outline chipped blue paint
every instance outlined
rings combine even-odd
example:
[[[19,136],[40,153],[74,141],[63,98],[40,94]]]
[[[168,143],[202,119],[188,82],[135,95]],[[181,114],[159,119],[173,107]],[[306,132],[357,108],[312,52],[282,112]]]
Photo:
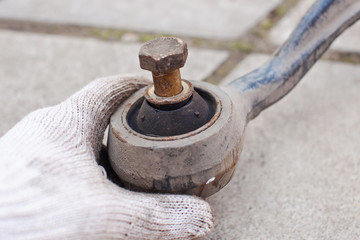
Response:
[[[317,0],[302,19],[285,44],[274,53],[272,59],[259,68],[242,77],[238,78],[228,85],[235,89],[240,94],[249,94],[251,100],[252,108],[248,115],[249,120],[257,116],[261,111],[277,101],[287,94],[301,79],[328,48],[333,41],[347,28],[357,21],[360,17],[360,0]]]

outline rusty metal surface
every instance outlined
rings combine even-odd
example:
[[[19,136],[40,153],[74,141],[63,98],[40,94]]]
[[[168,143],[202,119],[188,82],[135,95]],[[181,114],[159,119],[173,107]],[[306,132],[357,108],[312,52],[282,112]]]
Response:
[[[195,195],[203,198],[207,198],[217,192],[228,184],[232,177],[235,171],[236,165],[239,157],[241,153],[243,142],[241,141],[234,147],[223,160],[222,166],[216,166],[212,169],[207,169],[199,170],[198,175],[201,176],[212,176],[205,181],[201,184],[195,183],[192,179],[196,178],[191,174],[181,177],[184,179],[173,179],[167,178],[166,180],[156,181],[153,182],[153,188],[144,188],[143,186],[135,185],[125,180],[120,180],[115,177],[115,180],[111,180],[117,184],[130,190],[135,191],[157,193],[165,193],[180,194]],[[184,187],[182,188],[175,189],[167,187],[170,182],[175,182],[174,180],[181,182]]]
[[[173,70],[178,69],[184,66],[188,54],[187,45],[184,41],[178,38],[174,37],[162,37],[150,41],[144,44],[141,48],[139,52],[140,68],[151,71],[157,75],[166,73]]]
[[[174,96],[168,97],[162,97],[155,94],[155,90],[154,85],[149,85],[145,91],[144,96],[148,102],[149,101],[152,104],[157,106],[170,105],[180,103],[185,101],[191,97],[194,91],[194,88],[192,83],[188,81],[184,80],[181,81],[182,87],[182,91],[178,94]]]
[[[127,100],[116,112],[111,119],[109,133],[108,149],[111,165],[127,188],[135,190],[159,192],[193,194],[204,197],[209,196],[222,188],[231,178],[242,147],[242,132],[245,127],[245,121],[239,122],[237,117],[232,114],[233,106],[228,95],[220,89],[207,83],[199,82],[193,83],[195,87],[207,92],[215,98],[216,111],[214,117],[206,124],[200,128],[186,134],[167,137],[155,137],[143,135],[135,131],[127,124],[126,115],[128,111],[142,96],[145,89],[141,90]],[[238,128],[241,124],[244,128]]]
[[[152,74],[153,78],[155,94],[160,97],[170,97],[180,94],[183,89],[181,82],[181,77],[179,68],[174,70],[170,71],[165,74],[160,74],[156,75],[155,73]]]
[[[162,37],[150,41],[144,44],[141,48],[139,54],[140,66],[144,69],[152,71],[154,86],[147,89],[146,96],[151,103],[158,105],[179,103],[191,97],[193,90],[192,86],[188,86],[189,82],[185,87],[182,81],[179,68],[183,67],[186,61],[188,52],[186,43],[180,39],[175,37]]]

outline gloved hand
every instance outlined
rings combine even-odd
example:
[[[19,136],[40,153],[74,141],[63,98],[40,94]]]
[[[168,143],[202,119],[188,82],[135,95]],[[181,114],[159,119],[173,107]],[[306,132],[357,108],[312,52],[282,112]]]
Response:
[[[145,79],[132,76],[117,76],[96,80],[61,104],[32,112],[0,139],[0,239],[125,239],[187,239],[203,236],[213,228],[213,219],[209,204],[199,198],[190,196],[135,193],[121,188],[110,182],[96,161],[100,150],[104,132],[110,117],[117,106],[136,90],[148,83]]]

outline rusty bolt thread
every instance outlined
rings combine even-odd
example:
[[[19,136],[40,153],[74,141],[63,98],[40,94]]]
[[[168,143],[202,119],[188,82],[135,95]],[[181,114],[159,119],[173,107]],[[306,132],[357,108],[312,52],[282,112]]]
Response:
[[[151,71],[153,76],[154,86],[154,93],[160,97],[172,97],[182,93],[182,82],[179,68],[184,66],[188,54],[187,45],[183,40],[175,37],[159,37],[161,38],[154,39],[144,44],[141,48],[139,52],[140,68]]]
[[[182,87],[180,71],[179,69],[175,69],[175,70],[167,72],[166,74],[158,74],[152,73],[154,85],[156,95],[162,97],[171,97],[181,93],[183,87]]]

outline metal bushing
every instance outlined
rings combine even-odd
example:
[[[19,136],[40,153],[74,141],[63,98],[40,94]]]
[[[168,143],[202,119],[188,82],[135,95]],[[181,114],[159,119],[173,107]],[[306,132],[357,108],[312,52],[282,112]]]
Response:
[[[204,82],[192,82],[197,92],[205,98],[209,99],[215,107],[215,114],[205,125],[195,130],[182,135],[163,137],[153,137],[141,134],[133,130],[128,123],[128,117],[144,100],[144,93],[146,88],[142,88],[123,103],[117,110],[111,118],[110,123],[108,145],[108,151],[111,165],[121,180],[128,189],[139,191],[152,192],[188,194],[207,197],[215,193],[227,184],[230,180],[242,148],[242,129],[237,126],[233,111],[233,105],[228,95],[220,88]]]
[[[144,95],[146,100],[154,105],[160,106],[163,105],[171,105],[179,103],[184,101],[190,98],[193,94],[194,90],[193,86],[190,82],[186,80],[182,80],[181,82],[182,86],[182,91],[178,94],[173,96],[167,97],[162,97],[155,94],[155,89],[154,85],[151,85],[146,88]]]

